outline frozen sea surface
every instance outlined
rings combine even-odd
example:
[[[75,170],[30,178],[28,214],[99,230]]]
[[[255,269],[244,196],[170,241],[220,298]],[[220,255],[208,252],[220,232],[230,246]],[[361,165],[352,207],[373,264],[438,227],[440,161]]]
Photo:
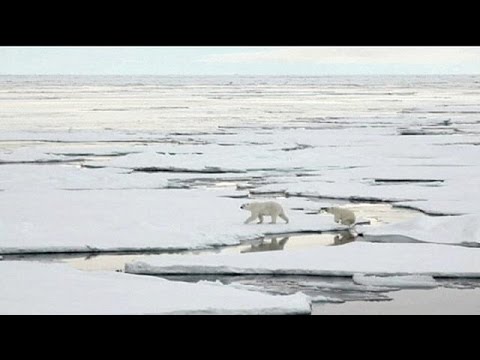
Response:
[[[346,230],[330,217],[318,213],[322,206],[343,206],[353,209],[365,225],[357,226],[364,237],[337,247],[323,246],[317,251],[338,253],[339,259],[333,271],[357,273],[355,264],[342,256],[354,258],[353,249],[365,249],[360,261],[374,265],[373,253],[388,257],[380,270],[389,273],[476,273],[475,263],[480,239],[480,194],[478,187],[480,176],[480,76],[265,77],[55,77],[0,76],[0,215],[0,254],[125,251],[145,251],[217,249],[226,245],[245,246],[245,242],[271,235]],[[241,203],[266,199],[280,201],[291,220],[289,224],[243,225],[248,213],[240,210]],[[264,258],[266,252],[257,251],[249,244],[238,265],[243,269]],[[429,252],[411,256],[423,256],[436,267],[422,269],[405,256],[430,245]],[[220,250],[214,263],[226,263],[226,253]],[[211,255],[199,254],[195,261],[206,261]],[[267,259],[277,259],[281,252],[270,252]],[[298,247],[288,254],[302,253]],[[293,259],[290,267],[300,269]]]

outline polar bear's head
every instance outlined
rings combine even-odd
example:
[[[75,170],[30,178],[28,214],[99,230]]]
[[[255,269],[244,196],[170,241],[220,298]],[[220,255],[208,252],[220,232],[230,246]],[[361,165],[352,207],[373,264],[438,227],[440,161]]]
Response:
[[[320,212],[320,214],[327,213],[332,213],[332,209],[334,208],[331,207],[323,207],[325,208],[320,208],[319,214]]]
[[[246,210],[250,210],[251,206],[251,203],[244,203],[246,204],[242,204],[240,207],[241,209]]]

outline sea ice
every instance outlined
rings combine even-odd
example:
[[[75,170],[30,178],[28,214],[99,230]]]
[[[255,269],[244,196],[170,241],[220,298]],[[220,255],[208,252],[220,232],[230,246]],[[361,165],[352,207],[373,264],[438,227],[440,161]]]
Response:
[[[363,274],[353,274],[353,280],[356,284],[372,286],[384,286],[396,288],[434,288],[440,286],[433,277],[429,276],[422,275],[398,276],[386,276],[382,277],[376,276],[367,276]]]
[[[386,275],[423,275],[437,277],[465,277],[480,278],[480,249],[456,246],[429,244],[382,244],[359,242],[354,242],[341,246],[321,246],[304,250],[298,250],[294,253],[280,251],[259,253],[189,256],[175,255],[152,256],[142,261],[128,263],[125,267],[125,271],[130,273],[145,274],[274,274],[344,276],[350,277],[358,273],[381,276]]]
[[[2,292],[0,299],[0,314],[14,314],[19,315],[28,314],[41,315],[70,314],[74,315],[89,314],[212,314],[310,314],[310,302],[307,296],[300,293],[286,296],[270,295],[257,292],[237,289],[227,285],[203,282],[194,284],[170,281],[154,277],[136,276],[112,272],[83,272],[62,264],[53,264],[49,263],[2,261],[0,265],[0,285]]]
[[[366,227],[364,233],[370,235],[378,235],[376,236],[396,234],[409,237],[417,240],[434,243],[459,244],[463,243],[480,245],[480,215],[475,214],[473,215],[438,217],[433,217],[422,215],[407,221],[378,227]]]

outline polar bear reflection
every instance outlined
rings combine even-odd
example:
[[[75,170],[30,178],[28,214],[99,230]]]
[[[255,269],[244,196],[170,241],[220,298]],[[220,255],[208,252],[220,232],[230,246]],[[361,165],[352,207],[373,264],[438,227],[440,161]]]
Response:
[[[262,252],[269,251],[284,250],[285,246],[291,237],[295,239],[297,237],[302,235],[283,236],[280,240],[277,240],[277,237],[265,238],[261,239],[259,243],[251,244],[249,248],[241,250],[241,253]],[[313,240],[310,245],[315,246],[332,246],[343,245],[355,241],[356,237],[355,234],[347,230],[334,234],[326,234],[332,236],[330,242],[326,243],[324,238],[316,238],[314,242]],[[296,246],[292,244],[292,249]],[[303,246],[306,244],[304,242]],[[269,242],[266,240],[270,240]]]
[[[289,237],[284,237],[279,241],[277,243],[277,239],[276,237],[272,238],[269,243],[265,243],[263,238],[260,242],[259,244],[252,244],[250,248],[248,249],[242,250],[241,253],[258,252],[268,251],[283,250],[285,245],[289,239]]]
[[[355,241],[356,235],[356,234],[348,230],[343,231],[339,232],[339,234],[335,235],[333,245],[341,245],[349,243]]]

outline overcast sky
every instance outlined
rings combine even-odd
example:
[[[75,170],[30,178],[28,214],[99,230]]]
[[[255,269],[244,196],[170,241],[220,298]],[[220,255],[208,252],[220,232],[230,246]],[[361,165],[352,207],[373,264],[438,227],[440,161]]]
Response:
[[[0,74],[80,74],[105,75],[109,74],[124,75],[228,75],[233,74],[250,75],[284,75],[393,74],[480,74],[480,47],[0,47]]]

